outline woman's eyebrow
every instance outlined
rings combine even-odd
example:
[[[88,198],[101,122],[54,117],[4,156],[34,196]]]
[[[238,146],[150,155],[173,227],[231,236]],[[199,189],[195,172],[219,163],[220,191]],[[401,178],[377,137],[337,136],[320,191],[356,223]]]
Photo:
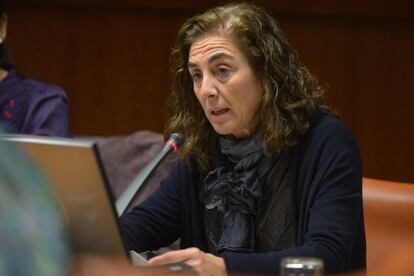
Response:
[[[231,55],[225,53],[219,52],[220,53],[216,53],[213,55],[208,59],[208,63],[212,63],[217,60],[219,59],[226,58],[233,59],[235,58]],[[188,61],[187,65],[188,68],[193,68],[198,66],[195,63],[189,62]]]
[[[211,63],[219,59],[224,58],[234,59],[234,57],[230,55],[225,53],[219,53],[221,52],[217,53],[211,56],[208,60],[209,63]]]

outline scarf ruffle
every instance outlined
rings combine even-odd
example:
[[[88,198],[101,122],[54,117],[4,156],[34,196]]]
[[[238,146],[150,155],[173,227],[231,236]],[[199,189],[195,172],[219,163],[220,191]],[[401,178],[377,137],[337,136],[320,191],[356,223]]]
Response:
[[[258,206],[262,197],[262,187],[263,179],[271,167],[272,163],[272,159],[264,155],[262,149],[259,137],[256,136],[248,140],[236,141],[232,136],[221,136],[219,140],[221,153],[226,157],[226,162],[207,174],[204,180],[203,191],[202,190],[205,207],[205,221],[208,243],[211,251],[219,253],[225,250],[240,252],[252,252],[255,248],[255,232],[254,218],[258,210]]]

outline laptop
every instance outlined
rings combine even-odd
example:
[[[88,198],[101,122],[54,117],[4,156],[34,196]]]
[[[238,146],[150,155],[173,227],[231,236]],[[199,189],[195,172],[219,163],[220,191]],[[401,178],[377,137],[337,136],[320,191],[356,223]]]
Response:
[[[96,142],[91,140],[45,137],[25,135],[0,135],[0,140],[6,142],[13,142],[21,146],[36,163],[48,179],[56,194],[62,213],[74,254],[82,253],[107,256],[124,256],[131,259],[134,264],[141,265],[146,263],[146,259],[133,252],[131,256],[124,244],[120,229],[117,215],[111,190],[103,168]]]

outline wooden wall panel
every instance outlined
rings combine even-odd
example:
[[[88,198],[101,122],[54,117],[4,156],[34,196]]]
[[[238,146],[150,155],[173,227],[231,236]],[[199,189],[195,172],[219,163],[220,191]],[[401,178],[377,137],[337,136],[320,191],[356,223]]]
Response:
[[[90,134],[97,135],[111,135],[131,132],[137,129],[150,129],[162,132],[163,124],[162,105],[169,90],[168,73],[168,55],[175,39],[175,33],[178,26],[178,20],[167,13],[143,13],[139,11],[131,12],[127,10],[83,10],[23,9],[9,15],[10,37],[8,45],[20,70],[33,76],[59,84],[64,87],[70,97],[71,109],[70,117],[73,134],[78,135]]]
[[[70,118],[73,135],[110,135],[127,134],[139,129],[162,131],[164,122],[163,105],[169,91],[168,56],[179,26],[185,18],[214,4],[224,2],[217,0],[212,1],[110,0],[9,0],[9,32],[7,43],[20,70],[29,75],[61,85],[68,93],[71,104]],[[414,182],[414,97],[411,72],[414,64],[414,11],[409,1],[370,0],[364,1],[307,1],[303,0],[283,1],[258,0],[252,1],[269,9],[275,16],[300,54],[302,60],[321,81],[329,85],[327,96],[329,102],[354,132],[359,142],[364,162],[364,174],[371,177]]]
[[[414,91],[410,84],[411,74],[411,69],[414,65],[414,54],[410,49],[414,49],[414,23],[403,20],[349,20],[345,18],[324,18],[292,19],[281,16],[281,21],[293,44],[298,48],[303,61],[320,80],[329,84],[327,95],[328,100],[342,118],[351,127],[357,138],[361,148],[364,163],[364,172],[366,176],[409,181],[414,182],[414,134]]]
[[[344,16],[379,17],[392,18],[410,18],[414,15],[413,4],[411,0],[396,0],[391,2],[390,0],[366,0],[362,1],[358,0],[339,1],[325,0],[291,0],[287,1],[281,0],[254,0],[252,1],[247,1],[277,12],[279,14],[313,15]],[[232,1],[220,0],[176,0],[172,1],[164,0],[9,0],[10,5],[42,6],[71,8],[79,6],[85,8],[130,8],[164,10],[176,12],[193,12],[199,10],[203,10],[210,7],[226,3]]]

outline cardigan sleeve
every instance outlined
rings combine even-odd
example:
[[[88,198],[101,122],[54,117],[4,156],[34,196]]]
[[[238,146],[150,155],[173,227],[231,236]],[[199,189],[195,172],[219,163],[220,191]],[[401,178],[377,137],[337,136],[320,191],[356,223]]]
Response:
[[[180,196],[180,188],[179,183],[184,176],[186,171],[181,169],[182,166],[179,162],[172,170],[168,178],[161,182],[160,187],[142,203],[120,218],[120,224],[123,234],[124,240],[129,250],[140,252],[151,250],[155,250],[161,247],[167,246],[179,238],[182,207]]]
[[[302,144],[304,150],[299,150],[299,157],[298,169],[296,173],[296,207],[297,211],[296,246],[280,251],[274,251],[263,253],[242,253],[226,252],[222,254],[228,271],[272,273],[278,273],[281,259],[285,257],[311,256],[321,258],[324,262],[326,272],[341,272],[365,267],[365,238],[363,222],[361,171],[361,162],[358,148],[350,131],[337,120],[320,125],[310,133]]]

